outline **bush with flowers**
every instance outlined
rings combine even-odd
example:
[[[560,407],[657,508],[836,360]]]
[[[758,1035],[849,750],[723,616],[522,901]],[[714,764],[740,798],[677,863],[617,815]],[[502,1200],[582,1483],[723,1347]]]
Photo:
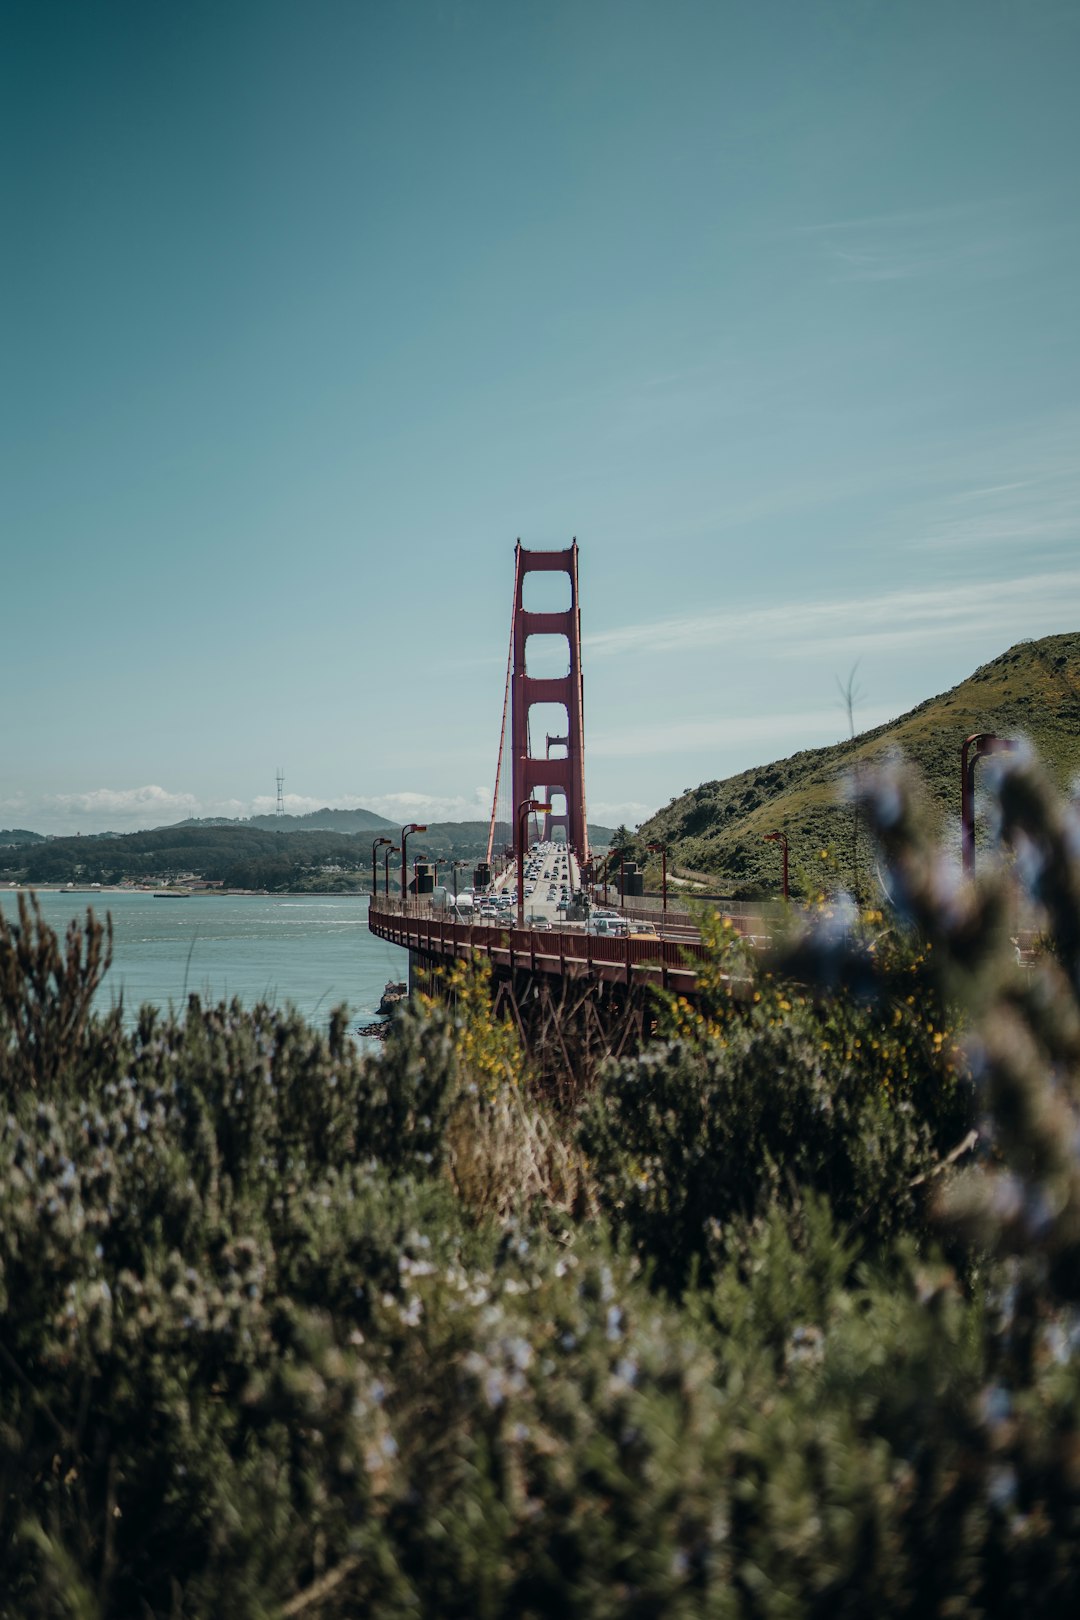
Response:
[[[90,1009],[109,941],[93,919],[59,943],[28,909],[0,941],[0,1617],[279,1617],[772,1616],[1072,1615],[1080,1595],[1080,860],[1069,816],[1024,763],[1000,783],[1001,829],[1054,948],[1026,970],[1009,945],[1010,877],[958,888],[924,837],[902,779],[864,787],[864,805],[890,865],[889,915],[811,914],[764,968],[743,955],[718,920],[698,1002],[670,1007],[664,1037],[634,1061],[610,1065],[574,1113],[553,1106],[491,1014],[481,981],[462,974],[447,1001],[407,1007],[379,1059],[359,1056],[339,1015],[324,1036],[288,1012],[191,1003],[179,1018],[145,1010],[134,1032]]]

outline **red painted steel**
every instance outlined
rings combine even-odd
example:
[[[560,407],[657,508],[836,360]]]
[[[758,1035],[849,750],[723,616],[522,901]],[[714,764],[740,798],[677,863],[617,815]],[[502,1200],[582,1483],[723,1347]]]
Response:
[[[528,964],[531,970],[553,977],[570,977],[625,983],[646,982],[678,989],[683,995],[694,996],[698,964],[709,956],[702,942],[606,938],[577,931],[542,932],[499,925],[451,923],[414,900],[382,899],[371,906],[368,919],[370,931],[390,943],[434,957],[469,957],[475,952],[487,957],[497,968]]]
[[[557,551],[527,551],[518,542],[515,552],[515,584],[513,626],[513,662],[511,716],[514,806],[555,793],[566,795],[566,816],[550,816],[547,828],[564,826],[567,840],[582,866],[589,860],[584,773],[583,697],[577,541],[569,549]],[[567,712],[566,757],[560,760],[532,756],[529,751],[529,710],[537,703],[562,703]],[[564,612],[528,612],[522,604],[525,575],[535,572],[562,572],[570,576],[571,606]],[[526,642],[529,634],[561,634],[567,637],[570,669],[564,678],[542,679],[527,675]],[[515,826],[515,840],[521,841]]]

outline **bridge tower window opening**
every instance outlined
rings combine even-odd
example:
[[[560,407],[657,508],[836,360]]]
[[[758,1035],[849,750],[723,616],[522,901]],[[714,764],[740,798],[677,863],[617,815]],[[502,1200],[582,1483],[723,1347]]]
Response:
[[[526,644],[526,672],[529,677],[543,680],[550,679],[567,679],[570,673],[571,661],[569,640],[565,634],[529,634]]]
[[[567,614],[574,605],[571,577],[567,573],[556,570],[529,570],[524,576],[522,583],[522,605],[528,613],[550,613]]]

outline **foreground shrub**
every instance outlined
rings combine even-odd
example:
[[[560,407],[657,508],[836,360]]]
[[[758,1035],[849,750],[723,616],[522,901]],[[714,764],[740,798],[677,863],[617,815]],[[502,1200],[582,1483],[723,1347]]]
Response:
[[[879,931],[868,943],[862,973],[844,997],[812,992],[757,965],[731,929],[716,919],[711,925],[713,955],[697,1006],[675,1004],[671,1024],[676,1038],[653,1046],[632,1063],[607,1066],[581,1113],[580,1134],[604,1205],[663,1284],[678,1293],[694,1274],[705,1278],[718,1229],[811,1191],[827,1198],[839,1219],[867,1244],[880,1246],[899,1233],[921,1227],[928,1172],[973,1123],[973,1092],[927,971],[925,953]],[[819,971],[828,964],[820,950],[812,959]]]
[[[699,1012],[638,1062],[611,1068],[580,1122],[591,1165],[531,1095],[498,1031],[478,1032],[468,1007],[410,1007],[377,1061],[357,1055],[338,1016],[324,1038],[289,1013],[190,1003],[181,1019],[145,1012],[133,1033],[83,1014],[104,943],[91,926],[62,953],[28,912],[0,943],[0,1616],[483,1616],[776,1616],[1071,1615],[1080,1599],[1077,1091],[1080,1057],[1079,882],[1065,821],[1025,771],[1001,790],[1003,826],[1045,907],[1056,954],[1027,979],[1006,944],[1004,889],[946,890],[898,783],[868,801],[891,862],[896,936],[819,917],[785,947],[803,990],[793,995],[782,969],[733,996],[725,946]],[[971,1090],[942,1006],[967,1019]],[[975,1116],[976,1163],[952,1151]],[[937,1229],[964,1263],[958,1270],[934,1246]]]

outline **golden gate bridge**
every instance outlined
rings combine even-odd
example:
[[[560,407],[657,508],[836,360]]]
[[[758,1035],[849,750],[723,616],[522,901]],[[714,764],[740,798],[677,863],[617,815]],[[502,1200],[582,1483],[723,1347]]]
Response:
[[[649,1032],[653,987],[693,997],[704,948],[689,916],[663,912],[629,907],[623,894],[618,933],[567,921],[549,892],[534,887],[532,914],[524,916],[525,891],[533,869],[561,849],[572,889],[587,895],[595,875],[586,815],[584,717],[577,539],[565,550],[529,550],[516,542],[509,651],[486,862],[478,869],[478,879],[506,901],[515,888],[517,904],[487,916],[465,917],[429,895],[407,892],[405,835],[426,830],[415,825],[402,830],[402,896],[372,893],[368,926],[377,936],[409,951],[410,986],[454,960],[479,956],[490,965],[495,989],[495,1012],[513,1016],[524,1038],[532,1040],[540,1028],[577,1026],[588,1038],[590,1026],[611,1051]],[[531,575],[561,575],[569,582],[569,604],[560,610],[534,610],[526,606],[526,583]],[[529,639],[555,636],[566,640],[566,674],[530,673]],[[533,729],[534,710],[561,710],[555,731]],[[500,828],[510,841],[496,848]]]

